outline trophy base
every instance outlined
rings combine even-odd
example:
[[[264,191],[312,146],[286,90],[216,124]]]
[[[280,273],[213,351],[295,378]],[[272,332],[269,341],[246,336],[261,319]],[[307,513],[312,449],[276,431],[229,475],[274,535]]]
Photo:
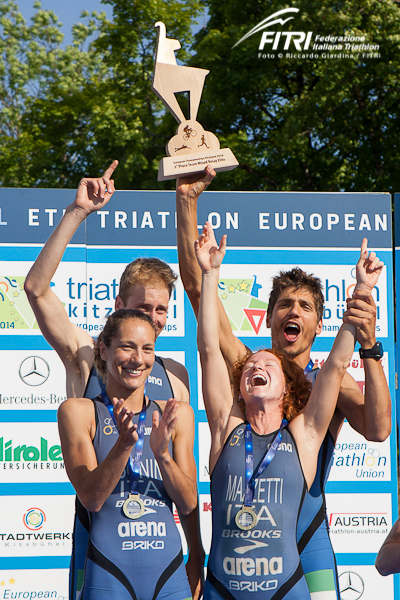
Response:
[[[223,171],[232,170],[238,166],[238,162],[232,152],[229,148],[223,148],[218,150],[194,153],[179,156],[167,157],[161,160],[159,164],[158,181],[162,181],[176,179],[179,177],[193,175],[198,173],[204,171],[208,163],[216,171]]]

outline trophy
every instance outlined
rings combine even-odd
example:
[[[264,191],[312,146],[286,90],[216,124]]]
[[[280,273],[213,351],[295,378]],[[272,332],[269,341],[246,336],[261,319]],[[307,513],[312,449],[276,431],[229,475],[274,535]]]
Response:
[[[166,147],[167,157],[162,159],[159,164],[158,181],[162,181],[199,173],[209,164],[217,171],[233,170],[239,163],[229,148],[220,149],[218,138],[212,133],[204,130],[202,126],[196,120],[205,78],[210,71],[203,69],[178,65],[176,61],[175,53],[181,46],[180,41],[166,38],[166,26],[162,21],[154,24],[158,29],[158,37],[152,89],[172,114],[179,124],[176,134],[168,143]],[[174,93],[189,92],[189,120],[186,119],[176,98]]]

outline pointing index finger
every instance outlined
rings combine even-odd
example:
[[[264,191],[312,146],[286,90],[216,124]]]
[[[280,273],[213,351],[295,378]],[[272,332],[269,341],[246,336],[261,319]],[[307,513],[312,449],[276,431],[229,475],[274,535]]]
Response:
[[[114,171],[117,167],[119,163],[118,164],[118,160],[114,160],[110,165],[106,171],[104,173],[103,177],[107,179],[110,179]]]
[[[363,238],[361,246],[361,250],[360,257],[363,257],[367,251],[368,245],[368,240],[367,238]]]

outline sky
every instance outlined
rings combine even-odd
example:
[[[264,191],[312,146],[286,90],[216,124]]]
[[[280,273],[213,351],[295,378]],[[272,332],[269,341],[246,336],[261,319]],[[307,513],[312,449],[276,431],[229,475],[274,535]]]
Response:
[[[99,12],[105,11],[109,19],[112,20],[112,7],[108,4],[104,4],[99,0],[41,0],[42,8],[46,10],[53,10],[63,25],[61,29],[64,34],[64,44],[67,45],[73,42],[71,32],[72,26],[80,21],[80,15],[83,10],[93,11],[95,10]],[[33,7],[35,0],[15,0],[19,7],[20,12],[23,14],[28,23],[35,11]],[[199,18],[199,25],[193,29],[194,32],[204,25],[205,17]]]
[[[72,41],[71,29],[73,25],[79,22],[81,13],[84,10],[92,11],[95,10],[99,12],[105,11],[110,20],[112,17],[112,7],[107,4],[102,4],[100,0],[41,0],[42,8],[46,10],[53,10],[63,24],[62,31],[65,35],[64,44],[69,45]],[[36,0],[15,0],[18,6],[20,11],[29,23],[31,17],[35,12],[33,6]]]

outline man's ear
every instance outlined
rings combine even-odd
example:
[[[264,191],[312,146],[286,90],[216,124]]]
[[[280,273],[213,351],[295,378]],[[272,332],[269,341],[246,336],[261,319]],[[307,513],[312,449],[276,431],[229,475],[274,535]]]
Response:
[[[322,330],[323,323],[322,322],[322,318],[318,323],[316,329],[316,335],[317,335],[321,334]]]
[[[266,320],[266,326],[267,328],[271,328],[271,318],[269,313],[267,311]]]
[[[115,300],[115,310],[119,310],[120,309],[125,308],[124,302],[120,296],[121,295],[117,295],[116,299]]]

